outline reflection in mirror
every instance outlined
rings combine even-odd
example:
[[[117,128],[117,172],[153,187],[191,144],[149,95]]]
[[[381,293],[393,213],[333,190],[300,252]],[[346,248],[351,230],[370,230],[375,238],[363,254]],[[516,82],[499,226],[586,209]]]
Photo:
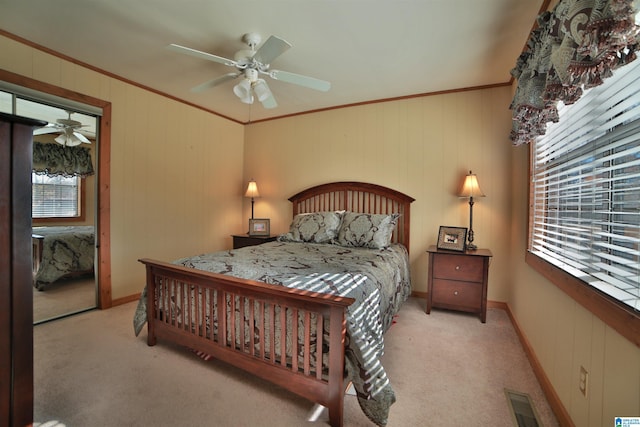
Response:
[[[32,180],[33,311],[35,324],[97,308],[95,205],[96,207],[96,155],[98,118],[64,106],[56,106],[22,98],[18,94],[15,98],[15,114],[48,122],[47,126],[34,130],[34,158]],[[74,163],[73,168],[61,169],[53,165]],[[64,156],[65,162],[59,161]]]

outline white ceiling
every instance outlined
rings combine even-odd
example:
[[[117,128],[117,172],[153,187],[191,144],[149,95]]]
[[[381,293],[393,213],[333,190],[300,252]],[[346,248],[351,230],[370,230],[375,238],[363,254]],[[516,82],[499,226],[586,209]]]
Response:
[[[523,48],[543,0],[150,0],[0,0],[0,29],[125,79],[199,106],[243,123],[302,112],[376,100],[509,82],[511,70]],[[192,93],[189,88],[234,70],[230,67],[168,50],[165,46],[174,43],[232,59],[235,52],[244,48],[242,34],[257,31],[265,41],[272,33],[286,40],[294,46],[272,62],[271,69],[288,71],[330,81],[332,86],[328,92],[321,92],[266,78],[279,106],[274,109],[264,109],[257,100],[253,105],[242,104],[232,91],[233,81],[200,93]]]

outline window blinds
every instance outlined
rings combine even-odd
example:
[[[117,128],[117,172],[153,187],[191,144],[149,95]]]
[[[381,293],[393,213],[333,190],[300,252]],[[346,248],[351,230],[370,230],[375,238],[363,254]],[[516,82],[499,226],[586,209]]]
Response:
[[[560,122],[549,125],[546,135],[539,137],[532,147],[532,201],[529,250],[603,292],[636,310],[640,310],[640,60],[619,69],[602,85],[590,90],[575,104],[559,108]]]
[[[80,179],[77,177],[69,177],[57,176],[51,177],[44,175],[38,175],[32,172],[32,218],[61,218],[76,217],[80,215],[79,194],[79,189]]]

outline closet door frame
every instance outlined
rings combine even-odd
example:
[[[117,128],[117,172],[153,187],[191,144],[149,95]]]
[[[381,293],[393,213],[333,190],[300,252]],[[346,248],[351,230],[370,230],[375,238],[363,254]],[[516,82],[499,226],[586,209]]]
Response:
[[[97,230],[97,260],[96,264],[98,284],[97,308],[102,309],[111,308],[113,304],[111,288],[110,226],[110,158],[111,124],[112,107],[110,102],[59,87],[0,69],[0,80],[24,88],[100,108],[102,112],[99,121],[98,163],[97,172],[98,187],[96,192],[97,202],[96,226]]]

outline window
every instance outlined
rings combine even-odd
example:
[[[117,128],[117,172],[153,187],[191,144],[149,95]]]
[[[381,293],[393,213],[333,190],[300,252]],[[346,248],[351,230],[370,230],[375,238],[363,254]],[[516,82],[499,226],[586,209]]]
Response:
[[[560,121],[548,126],[547,133],[532,144],[531,166],[532,170],[529,251],[575,277],[583,283],[614,299],[637,314],[640,310],[640,59],[619,69],[602,85],[590,90],[575,104],[559,107]]]
[[[78,218],[82,215],[81,202],[81,179],[77,177],[70,177],[58,176],[50,177],[46,175],[39,175],[32,172],[32,218]]]

